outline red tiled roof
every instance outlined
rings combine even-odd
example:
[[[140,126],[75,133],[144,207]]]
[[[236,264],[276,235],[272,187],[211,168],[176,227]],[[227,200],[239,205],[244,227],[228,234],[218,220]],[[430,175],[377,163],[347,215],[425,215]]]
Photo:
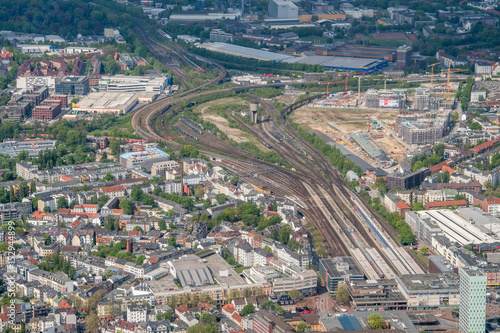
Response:
[[[73,179],[65,175],[61,175],[60,179],[62,180],[60,181],[73,181]]]
[[[459,206],[467,206],[467,204],[466,200],[446,200],[448,201],[444,201],[430,202],[426,203],[426,209],[435,208],[441,207],[448,206],[448,207],[456,205]]]
[[[36,264],[37,260],[33,258],[28,258],[28,261],[32,264],[34,264],[32,265]]]
[[[70,209],[68,208],[60,208],[58,211],[59,214],[68,214],[70,213]]]
[[[403,210],[411,210],[411,207],[408,205],[402,200],[400,200],[400,201],[396,203],[396,206]]]
[[[84,208],[96,208],[99,206],[96,204],[85,204],[81,206]]]
[[[493,204],[500,204],[500,198],[487,198],[485,199],[488,205]]]
[[[110,193],[114,192],[125,191],[125,187],[122,185],[116,185],[118,186],[102,187],[101,190],[104,193]]]

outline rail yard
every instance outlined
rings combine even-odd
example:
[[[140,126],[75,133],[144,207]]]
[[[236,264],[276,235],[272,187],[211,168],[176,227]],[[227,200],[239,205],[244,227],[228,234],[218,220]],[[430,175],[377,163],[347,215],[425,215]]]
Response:
[[[423,271],[408,253],[382,229],[389,227],[387,221],[379,221],[370,207],[364,204],[360,197],[348,187],[340,173],[333,167],[328,159],[301,137],[290,124],[287,117],[296,109],[316,99],[316,96],[311,96],[289,106],[279,113],[267,100],[250,96],[263,107],[258,126],[251,126],[233,115],[228,114],[243,130],[249,133],[265,146],[283,158],[292,168],[290,169],[260,160],[251,153],[236,147],[206,130],[199,124],[182,114],[182,102],[195,103],[200,97],[220,94],[227,92],[245,92],[263,85],[254,85],[242,87],[212,90],[202,90],[207,87],[219,83],[226,75],[225,69],[221,66],[208,62],[219,70],[219,76],[195,88],[185,85],[181,92],[150,104],[133,115],[132,124],[134,130],[146,139],[173,136],[179,134],[185,135],[184,141],[200,148],[212,159],[214,164],[223,166],[260,188],[294,201],[305,218],[324,234],[327,249],[332,256],[352,255],[370,278],[392,278],[397,274],[417,274]],[[155,51],[163,52],[169,48],[156,41]],[[179,59],[192,66],[184,57]]]

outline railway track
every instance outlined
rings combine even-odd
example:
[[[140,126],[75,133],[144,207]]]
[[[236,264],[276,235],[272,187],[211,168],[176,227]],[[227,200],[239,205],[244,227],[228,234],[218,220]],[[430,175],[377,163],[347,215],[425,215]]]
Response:
[[[262,141],[265,146],[270,146],[267,142],[273,143],[272,148],[286,161],[294,167],[295,171],[279,168],[280,174],[260,175],[259,183],[264,184],[280,196],[292,196],[300,202],[301,210],[306,214],[316,227],[324,233],[327,251],[333,256],[350,254],[350,249],[360,247],[362,243],[379,252],[381,259],[387,256],[379,248],[380,246],[369,234],[356,214],[348,214],[354,210],[345,200],[330,200],[339,196],[349,198],[356,195],[346,185],[342,175],[333,167],[327,158],[299,136],[285,118],[295,109],[315,98],[311,97],[288,107],[279,114],[280,124],[277,123],[274,116],[277,112],[272,105],[261,99],[259,101],[263,108],[265,120],[257,129],[234,117],[236,121],[255,137]],[[205,87],[219,82],[226,74],[224,67],[218,66],[219,74],[216,78],[196,88],[186,86],[187,90],[155,102],[140,110],[133,116],[132,125],[136,131],[146,138],[173,136],[173,125],[187,132],[195,133],[187,123],[178,121],[173,114],[181,112],[178,105],[172,104],[188,100],[193,102],[201,96],[233,91],[249,90],[255,87],[250,86],[208,91],[202,91]],[[254,165],[269,167],[274,165],[257,159],[250,153],[234,146],[210,133],[204,131],[184,140],[202,148],[208,155],[219,154],[232,155],[244,160],[230,160],[227,156],[220,161],[221,165],[247,171],[255,171]],[[278,133],[283,136],[282,142],[275,143],[270,132]],[[363,242],[354,242],[349,236],[354,230]],[[386,258],[387,265],[397,272],[397,267]],[[245,178],[254,184],[257,180],[250,176],[245,176]],[[166,50],[165,46],[152,45],[151,47]],[[309,194],[309,187],[316,195]],[[169,52],[179,52],[169,48]],[[325,183],[332,186],[323,187]],[[197,92],[196,98],[192,95]],[[303,182],[307,184],[307,189]]]

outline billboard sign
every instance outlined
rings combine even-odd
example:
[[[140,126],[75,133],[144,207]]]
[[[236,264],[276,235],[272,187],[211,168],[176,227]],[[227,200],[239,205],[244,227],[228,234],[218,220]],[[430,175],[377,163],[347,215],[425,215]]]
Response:
[[[380,99],[379,102],[379,107],[396,108],[400,107],[399,106],[399,100],[395,99]]]

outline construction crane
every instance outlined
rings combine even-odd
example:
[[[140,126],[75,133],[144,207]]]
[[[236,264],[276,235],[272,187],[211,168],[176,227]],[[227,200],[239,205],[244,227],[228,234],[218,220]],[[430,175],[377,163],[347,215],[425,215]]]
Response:
[[[438,62],[433,64],[427,66],[427,67],[431,67],[431,84],[433,84],[433,72],[434,66],[435,66],[442,63]]]
[[[451,73],[461,72],[468,71],[468,69],[452,68],[454,69],[451,68],[452,60],[446,57],[442,56],[440,56],[444,59],[448,61],[447,81],[446,94],[446,98],[448,98],[450,93],[451,88],[450,83],[451,77]]]
[[[334,82],[331,82],[319,83],[320,85],[324,85],[328,86],[326,88],[326,100],[329,101],[329,85],[331,84],[335,84],[346,83],[346,93],[347,91],[347,81],[343,82],[345,81],[338,81]]]

